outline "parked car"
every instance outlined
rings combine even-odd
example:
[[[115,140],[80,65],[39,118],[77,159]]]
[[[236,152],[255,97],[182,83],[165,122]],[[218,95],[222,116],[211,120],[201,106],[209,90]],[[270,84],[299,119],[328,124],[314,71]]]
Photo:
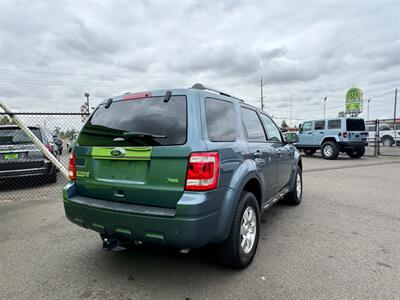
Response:
[[[70,154],[71,153],[75,145],[75,144],[78,134],[74,134],[69,140],[68,138],[67,145],[67,150]]]
[[[55,166],[44,156],[40,150],[18,126],[10,125],[2,125],[0,128],[0,180],[2,180],[17,177],[40,176],[44,177],[46,181],[53,183],[57,181],[57,175]],[[40,127],[29,127],[30,129],[35,135],[49,150],[55,156],[57,156],[57,152],[52,135],[46,130]]]
[[[296,133],[288,134],[285,141],[280,131],[268,114],[230,95],[197,84],[189,89],[179,89],[126,94],[109,99],[98,106],[80,133],[69,162],[70,181],[63,192],[65,212],[70,221],[80,226],[99,232],[103,241],[103,248],[109,250],[127,243],[151,243],[176,247],[185,251],[211,243],[216,244],[223,264],[236,268],[243,268],[252,262],[257,248],[260,231],[260,217],[264,211],[281,199],[292,205],[300,204],[302,196],[302,162],[299,153],[291,143],[298,141]]]
[[[396,127],[392,125],[384,124],[380,124],[379,127],[379,137],[378,139],[380,143],[384,146],[386,146],[390,147],[394,145],[400,146],[400,128]],[[375,136],[377,135],[376,130],[376,126],[374,125],[367,125],[366,129],[368,133],[368,141],[370,142],[374,142],[375,140]]]
[[[336,159],[339,155],[340,152],[346,153],[352,158],[359,158],[363,156],[365,152],[365,148],[368,144],[367,139],[368,134],[365,130],[365,124],[363,119],[357,118],[350,118],[342,117],[323,120],[312,120],[304,122],[301,127],[299,134],[299,142],[294,145],[300,150],[303,150],[305,154],[310,156],[314,154],[317,150],[321,150],[322,157],[326,159]]]

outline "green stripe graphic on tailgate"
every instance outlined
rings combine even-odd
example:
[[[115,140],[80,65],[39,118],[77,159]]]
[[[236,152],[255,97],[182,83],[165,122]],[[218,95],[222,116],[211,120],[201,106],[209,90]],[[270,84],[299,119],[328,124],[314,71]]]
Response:
[[[152,147],[93,147],[91,155],[95,159],[104,159],[111,160],[109,159],[122,160],[150,160],[151,158]]]

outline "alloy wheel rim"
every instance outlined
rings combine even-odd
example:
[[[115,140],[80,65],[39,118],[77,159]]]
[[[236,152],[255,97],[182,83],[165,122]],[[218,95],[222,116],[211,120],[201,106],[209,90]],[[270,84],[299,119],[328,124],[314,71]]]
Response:
[[[333,151],[333,150],[332,146],[328,145],[324,147],[324,154],[329,157],[330,156],[332,155]]]
[[[248,206],[245,210],[242,216],[241,223],[240,234],[240,238],[241,248],[244,253],[247,254],[252,250],[254,245],[257,231],[257,227],[256,214],[254,209],[252,206]]]
[[[302,191],[302,185],[301,178],[300,174],[297,174],[296,184],[296,188],[297,198],[300,199]]]

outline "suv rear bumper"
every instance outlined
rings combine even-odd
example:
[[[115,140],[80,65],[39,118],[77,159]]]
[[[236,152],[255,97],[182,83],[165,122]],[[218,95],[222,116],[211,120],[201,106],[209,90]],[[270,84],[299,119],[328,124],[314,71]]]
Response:
[[[368,142],[366,141],[342,141],[338,143],[344,148],[347,149],[353,148],[357,148],[361,147],[368,146]]]
[[[39,176],[48,174],[51,170],[51,163],[48,161],[36,161],[32,163],[42,163],[36,167],[31,167],[32,162],[30,161],[29,161],[25,163],[23,162],[19,162],[18,165],[14,163],[15,167],[4,169],[2,171],[1,164],[0,167],[0,179],[4,179],[18,177]],[[11,163],[3,163],[6,164],[13,164]]]
[[[185,192],[177,204],[176,209],[154,207],[109,201],[75,195],[75,183],[69,183],[64,189],[64,207],[67,218],[72,222],[82,227],[126,241],[139,241],[181,248],[197,248],[212,242],[219,242],[228,237],[233,216],[234,206],[238,197],[238,191],[228,188],[222,188],[207,192]]]

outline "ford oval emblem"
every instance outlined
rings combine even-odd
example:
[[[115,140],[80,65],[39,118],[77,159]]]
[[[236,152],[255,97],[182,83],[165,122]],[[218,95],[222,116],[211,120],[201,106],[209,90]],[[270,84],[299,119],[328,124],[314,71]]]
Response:
[[[125,149],[121,148],[114,148],[116,149],[112,149],[110,153],[111,153],[112,156],[119,157],[123,157],[126,153]]]

